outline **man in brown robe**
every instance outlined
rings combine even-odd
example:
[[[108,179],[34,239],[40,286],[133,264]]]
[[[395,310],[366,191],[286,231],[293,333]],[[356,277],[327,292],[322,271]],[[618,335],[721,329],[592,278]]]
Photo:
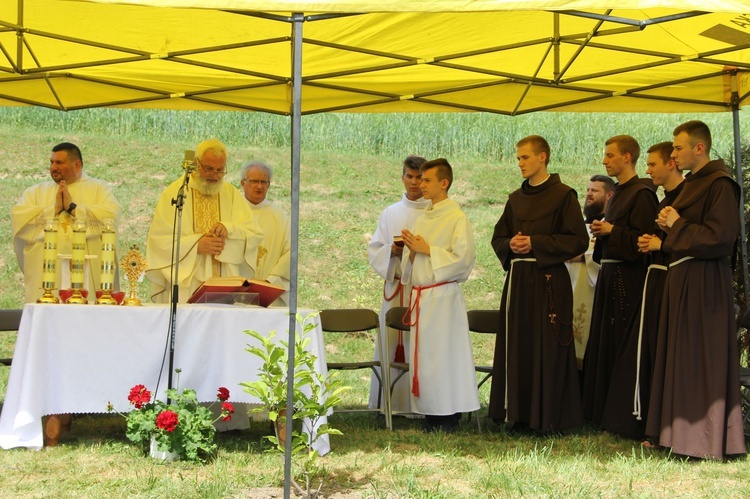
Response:
[[[496,342],[489,413],[498,423],[507,420],[512,429],[526,428],[541,433],[564,430],[582,425],[583,420],[572,329],[573,299],[569,275],[565,266],[565,261],[583,252],[588,244],[588,236],[575,191],[561,182],[558,175],[546,173],[551,149],[545,139],[539,136],[529,136],[517,143],[518,164],[525,179],[520,189],[512,193],[494,230],[492,245],[507,274],[500,311],[500,332]]]
[[[632,413],[636,423],[631,420],[623,419],[630,422],[626,427],[630,432],[625,435],[640,438],[644,436],[655,357],[659,317],[669,261],[669,255],[662,248],[663,232],[654,220],[652,232],[641,235],[638,239],[638,250],[648,256],[648,268],[643,288],[643,296],[637,320],[629,332],[633,337],[627,341],[628,352],[620,358],[629,362],[617,362],[613,374],[613,384],[621,384],[626,386],[631,383],[635,383],[632,398]],[[670,157],[673,149],[671,142],[663,142],[651,146],[648,150],[646,173],[650,176],[655,186],[664,188],[665,195],[658,205],[657,211],[667,206],[671,206],[677,196],[681,192],[684,179],[682,173]],[[637,363],[630,362],[634,357]]]
[[[636,349],[628,349],[628,342],[636,339],[628,333],[635,321],[641,301],[646,269],[644,255],[638,252],[637,240],[640,235],[651,231],[658,202],[651,182],[639,178],[634,169],[640,154],[640,148],[635,138],[621,134],[606,141],[603,163],[609,175],[617,178],[614,195],[607,206],[604,220],[591,222],[591,233],[597,238],[593,258],[602,264],[595,292],[590,334],[584,361],[584,386],[583,397],[584,417],[615,433],[642,436],[643,430],[631,427],[637,423],[632,414],[634,379],[628,378],[628,383],[612,383],[616,362],[636,366],[636,357],[623,357]],[[605,410],[608,417],[604,421]]]
[[[711,136],[709,128],[701,121],[689,121],[675,128],[672,157],[681,170],[691,172],[685,179],[683,190],[671,206],[660,210],[657,221],[666,233],[662,246],[671,256],[660,321],[658,351],[646,432],[676,454],[709,459],[722,459],[728,456],[746,453],[739,394],[739,363],[730,262],[739,232],[739,189],[722,160],[710,161]]]

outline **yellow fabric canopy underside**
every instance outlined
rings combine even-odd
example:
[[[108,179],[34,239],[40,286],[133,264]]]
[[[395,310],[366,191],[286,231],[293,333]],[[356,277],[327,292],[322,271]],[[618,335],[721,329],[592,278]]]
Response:
[[[290,114],[292,55],[292,11],[302,13],[302,113],[337,112],[420,112],[481,111],[515,115],[542,110],[626,112],[705,112],[730,110],[733,84],[740,104],[745,104],[750,83],[750,14],[750,2],[617,2],[621,9],[595,8],[604,2],[431,1],[419,2],[251,2],[244,0],[130,0],[141,5],[59,0],[6,0],[0,4],[0,105],[34,105],[69,110],[101,106],[182,109],[231,109]],[[699,5],[716,13],[695,12]]]

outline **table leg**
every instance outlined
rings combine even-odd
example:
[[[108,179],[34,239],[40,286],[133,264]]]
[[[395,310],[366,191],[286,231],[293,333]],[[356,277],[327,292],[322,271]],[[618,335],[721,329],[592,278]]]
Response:
[[[44,445],[48,447],[53,447],[58,445],[60,436],[62,432],[70,430],[72,418],[70,414],[56,414],[46,416],[44,424]]]

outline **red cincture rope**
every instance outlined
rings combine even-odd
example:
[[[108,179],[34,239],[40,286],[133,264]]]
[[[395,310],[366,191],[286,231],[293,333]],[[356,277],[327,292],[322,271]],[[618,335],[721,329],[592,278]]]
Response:
[[[412,286],[412,296],[416,289],[416,296],[412,304],[411,295],[410,298],[410,304],[402,320],[404,324],[415,328],[413,352],[414,350],[414,365],[412,383],[412,393],[415,397],[419,397],[420,393],[419,387],[418,368],[418,349],[419,327],[419,320],[420,308],[419,304],[422,290],[438,287],[455,282],[456,281],[445,281],[430,285],[422,286]],[[411,322],[411,315],[413,311],[416,312],[414,323]]]
[[[398,294],[399,298],[399,306],[403,308],[403,285],[399,278],[396,287],[396,289],[393,294],[389,297],[386,293],[387,281],[384,282],[383,297],[386,302],[391,302]],[[394,362],[401,363],[405,362],[405,354],[403,342],[403,331],[399,330],[398,333],[398,341],[395,352],[394,358]]]

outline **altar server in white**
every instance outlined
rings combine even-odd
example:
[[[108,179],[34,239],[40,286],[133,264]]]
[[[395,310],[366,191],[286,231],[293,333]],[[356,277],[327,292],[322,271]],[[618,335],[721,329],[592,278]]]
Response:
[[[196,148],[198,167],[191,175],[184,203],[180,236],[179,293],[179,302],[185,303],[196,289],[208,278],[214,276],[240,276],[241,266],[246,265],[255,272],[258,246],[263,238],[263,234],[244,198],[231,184],[223,181],[227,170],[227,151],[225,145],[216,139],[210,139],[199,144]],[[152,300],[157,303],[168,303],[170,299],[170,283],[173,231],[175,218],[172,200],[176,198],[183,181],[182,176],[166,188],[159,197],[147,241],[147,277],[152,283]]]
[[[385,320],[386,313],[393,307],[408,306],[411,285],[402,285],[401,280],[402,269],[401,264],[403,245],[394,243],[394,237],[401,237],[402,229],[410,229],[431,201],[422,197],[420,167],[427,160],[419,156],[410,155],[403,162],[401,181],[406,191],[400,201],[387,207],[380,216],[377,228],[368,246],[368,253],[370,265],[380,277],[384,279],[383,298],[380,313],[381,341],[385,350],[385,336],[388,331]],[[392,396],[392,410],[397,413],[410,413],[410,388],[408,378],[402,377],[394,388]],[[397,346],[401,345],[400,351],[408,355],[410,343],[408,335],[400,335],[392,331],[388,342],[390,346],[389,358],[392,362],[395,358]],[[371,409],[377,408],[380,394],[377,380],[373,374],[371,379],[369,405]],[[379,350],[376,344],[374,360],[380,360]],[[399,372],[394,370],[391,374],[391,379],[395,379]]]
[[[457,429],[461,413],[475,411],[480,407],[465,303],[459,283],[467,280],[475,262],[475,253],[472,231],[469,221],[456,202],[448,198],[448,192],[453,180],[452,169],[447,160],[441,158],[424,163],[421,168],[422,177],[421,186],[424,197],[432,202],[417,220],[412,230],[402,230],[405,247],[402,259],[403,270],[402,283],[412,285],[410,301],[412,343],[410,369],[412,411],[426,416],[425,431],[438,431],[453,432]]]
[[[50,159],[50,173],[52,180],[29,187],[11,209],[11,220],[14,249],[24,277],[24,302],[32,303],[42,296],[41,286],[43,269],[44,221],[48,218],[57,218],[59,222],[57,244],[58,254],[72,254],[72,222],[75,217],[86,220],[86,254],[101,258],[101,222],[108,218],[119,220],[122,210],[109,185],[84,173],[82,154],[76,145],[65,142],[53,147]],[[89,281],[83,286],[92,292],[100,287],[100,265],[94,264],[89,267]],[[61,284],[61,266],[58,259],[56,283],[58,289]]]
[[[250,161],[241,168],[241,184],[245,198],[252,212],[253,217],[262,229],[264,237],[258,248],[257,258],[254,279],[267,281],[272,284],[285,288],[288,291],[270,305],[273,306],[286,307],[290,280],[290,222],[286,213],[267,198],[273,175],[271,167],[262,162]],[[245,267],[240,275],[244,276],[250,270]]]

